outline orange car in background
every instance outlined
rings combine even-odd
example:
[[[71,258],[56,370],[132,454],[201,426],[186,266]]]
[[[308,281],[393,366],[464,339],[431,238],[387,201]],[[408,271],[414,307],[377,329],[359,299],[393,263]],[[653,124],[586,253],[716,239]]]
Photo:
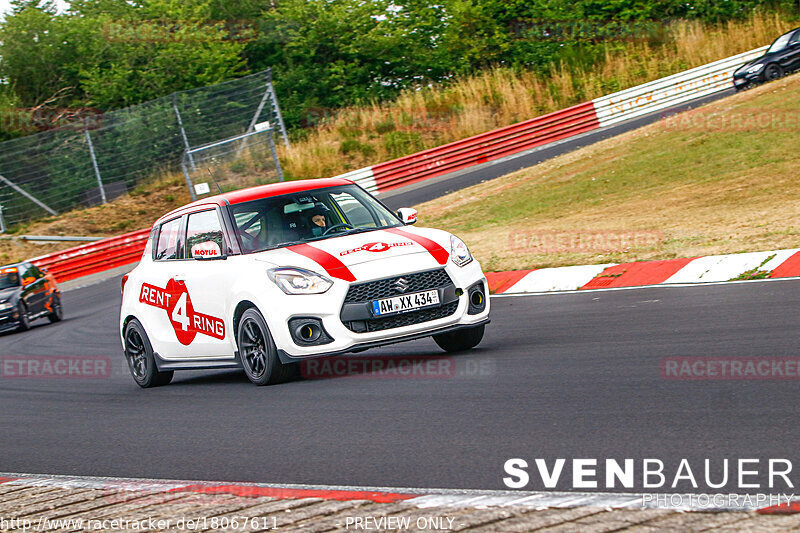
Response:
[[[61,302],[61,295],[54,277],[44,268],[38,268],[29,261],[0,267],[0,332],[10,330],[24,331],[29,329],[32,321],[42,318],[47,318],[53,323],[61,321],[63,317],[63,310]]]

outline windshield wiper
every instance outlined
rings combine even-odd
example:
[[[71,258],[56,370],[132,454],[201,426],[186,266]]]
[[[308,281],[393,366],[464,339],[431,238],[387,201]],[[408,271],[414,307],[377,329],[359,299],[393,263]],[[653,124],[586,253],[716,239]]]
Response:
[[[259,249],[254,253],[273,250],[276,249],[305,243],[308,241],[302,240],[298,240],[296,241],[292,241],[281,243],[267,247]]]
[[[361,228],[355,228],[338,234],[337,236],[343,236],[374,231],[385,228],[379,228],[363,227]]]

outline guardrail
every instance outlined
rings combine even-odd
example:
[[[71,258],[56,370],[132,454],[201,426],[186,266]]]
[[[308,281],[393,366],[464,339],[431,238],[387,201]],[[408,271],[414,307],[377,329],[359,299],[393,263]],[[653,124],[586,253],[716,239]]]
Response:
[[[401,158],[356,170],[337,176],[352,180],[374,194],[384,193],[393,189],[468,168],[631,119],[731,88],[733,72],[740,66],[760,56],[767,47],[762,47],[568,108]],[[46,267],[56,276],[57,281],[65,281],[137,262],[145,246],[149,230],[142,230],[33,259],[34,264]]]
[[[733,74],[738,67],[761,56],[768,47],[764,46],[750,51],[644,84],[593,100],[599,123],[601,128],[674,106],[732,88]]]
[[[597,116],[592,101],[565,109],[418,153],[376,165],[372,167],[373,176],[379,191],[383,192],[433,177],[446,174],[493,160],[515,153],[593,130],[599,127]]]
[[[49,272],[55,276],[57,282],[67,281],[92,274],[139,262],[146,244],[151,229],[145,229],[110,238],[35,258],[30,261],[38,266],[47,268]]]

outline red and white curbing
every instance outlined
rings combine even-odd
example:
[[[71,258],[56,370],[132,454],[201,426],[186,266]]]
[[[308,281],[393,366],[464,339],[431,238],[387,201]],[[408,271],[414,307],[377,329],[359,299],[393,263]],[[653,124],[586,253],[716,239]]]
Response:
[[[756,279],[774,279],[800,276],[800,248],[792,249],[655,261],[615,264],[588,265],[486,273],[492,294],[522,294],[580,290],[651,286],[716,283],[734,281],[750,271]]]
[[[244,497],[265,497],[277,499],[304,499],[309,498],[337,501],[370,501],[376,503],[403,503],[420,508],[466,508],[483,509],[503,507],[520,507],[532,509],[595,507],[610,509],[667,509],[675,511],[746,511],[764,514],[800,514],[800,499],[774,495],[726,495],[715,503],[714,495],[685,494],[665,495],[638,493],[607,493],[538,491],[510,491],[331,486],[284,484],[238,484],[219,482],[180,481],[106,477],[97,477],[0,473],[0,485],[18,485],[28,487],[48,487],[64,489],[101,490],[112,492],[132,492],[152,494],[192,493],[205,495],[222,494]]]

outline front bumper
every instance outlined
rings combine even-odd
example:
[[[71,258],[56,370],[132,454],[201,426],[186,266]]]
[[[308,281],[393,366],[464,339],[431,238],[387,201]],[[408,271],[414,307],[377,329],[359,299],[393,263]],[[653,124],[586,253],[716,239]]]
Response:
[[[757,73],[735,76],[733,81],[735,89],[741,89],[750,86],[759,84],[763,82],[762,76],[761,75],[762,71],[757,72]]]
[[[279,358],[283,364],[287,364],[309,359],[334,356],[360,351],[372,348],[394,344],[418,339],[440,334],[453,332],[462,329],[488,324],[490,320],[486,318],[481,321],[476,323],[450,326],[429,331],[401,336],[394,337],[379,341],[368,342],[354,345],[346,349],[335,351],[320,353],[299,357],[293,356],[280,349],[277,350]]]
[[[281,358],[285,362],[338,354],[425,337],[464,327],[469,327],[487,323],[490,313],[488,298],[483,309],[478,312],[470,304],[470,288],[479,283],[483,286],[484,296],[488,297],[488,286],[477,260],[462,268],[451,264],[443,266],[452,284],[439,286],[441,304],[437,307],[425,308],[419,311],[388,317],[389,328],[385,322],[379,327],[372,327],[377,320],[370,321],[363,302],[352,306],[344,303],[350,285],[346,283],[332,289],[330,294],[316,298],[292,297],[285,304],[299,304],[296,309],[291,305],[281,306],[285,318],[269,325]],[[287,321],[297,316],[312,317],[320,320],[325,332],[332,340],[315,346],[299,345],[291,336]],[[410,276],[415,273],[396,273],[395,276]],[[373,322],[367,328],[361,326],[366,322]],[[425,291],[436,287],[424,287]]]
[[[16,329],[19,325],[18,317],[15,317],[16,312],[12,310],[0,312],[0,332],[3,332]]]

